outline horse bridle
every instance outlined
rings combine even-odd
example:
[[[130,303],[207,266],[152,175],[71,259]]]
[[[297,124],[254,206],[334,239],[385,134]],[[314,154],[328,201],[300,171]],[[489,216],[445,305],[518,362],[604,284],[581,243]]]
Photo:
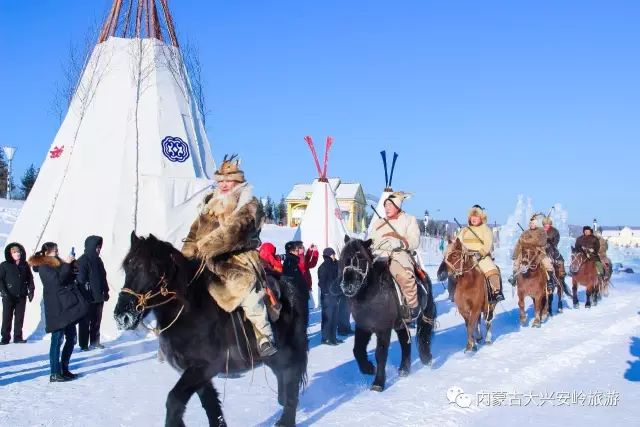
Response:
[[[148,309],[164,305],[176,299],[177,292],[168,290],[168,285],[165,274],[163,274],[156,285],[152,289],[145,293],[138,293],[128,288],[123,287],[120,292],[134,296],[137,300],[135,308],[138,313],[140,313]],[[158,296],[162,296],[164,297],[169,296],[169,298],[159,303],[148,306],[148,302]],[[153,291],[159,286],[161,286],[159,290],[155,292]]]
[[[526,266],[529,271],[536,271],[540,264],[540,258],[541,254],[538,249],[528,248],[523,248],[521,257],[520,262],[521,264]],[[533,255],[530,254],[533,252]]]
[[[355,272],[362,277],[363,283],[368,275],[369,268],[369,264],[368,260],[364,259],[365,267],[364,271],[362,270],[361,265],[361,259],[358,255],[357,252],[353,257],[349,258],[348,263],[345,262],[345,265],[343,269],[343,278],[345,271],[350,270]],[[357,261],[354,265],[354,258]]]
[[[446,265],[450,267],[453,272],[454,277],[459,277],[463,275],[472,270],[478,266],[478,262],[474,259],[471,267],[465,270],[464,266],[466,261],[470,256],[469,252],[463,245],[461,250],[453,250],[446,255],[445,260]],[[460,252],[460,256],[458,259],[460,266],[459,268],[453,263],[449,261],[449,257],[453,254]]]
[[[162,275],[154,287],[145,293],[138,293],[129,288],[123,287],[120,292],[134,296],[137,300],[135,308],[138,313],[142,313],[146,310],[164,305],[176,299],[177,299],[177,292],[168,289],[168,282],[166,278],[166,274],[162,274]],[[171,327],[178,319],[182,313],[185,306],[183,304],[175,318],[171,321],[169,325],[161,329],[156,327],[150,328],[143,322],[141,322],[144,327],[158,335]],[[190,281],[187,286],[191,285],[202,273],[206,265],[204,259],[200,265],[194,276]],[[168,297],[169,298],[156,304],[148,305],[149,301],[159,296]],[[159,287],[161,288],[157,291],[154,290]]]

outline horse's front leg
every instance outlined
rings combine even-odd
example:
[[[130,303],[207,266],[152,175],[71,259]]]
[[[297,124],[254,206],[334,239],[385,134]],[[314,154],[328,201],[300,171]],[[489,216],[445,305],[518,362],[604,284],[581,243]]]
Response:
[[[182,419],[188,402],[192,395],[204,386],[206,382],[210,382],[211,376],[207,370],[198,367],[191,367],[184,371],[182,375],[167,397],[166,406],[166,414],[165,427],[183,427],[185,425]]]
[[[482,314],[479,314],[477,320],[474,335],[475,342],[479,344],[482,340],[481,328],[482,320]]]
[[[356,324],[353,353],[361,373],[368,375],[374,375],[375,371],[375,366],[368,360],[367,353],[367,346],[371,338],[372,333],[360,328]]]
[[[564,291],[562,283],[564,281],[564,277],[563,279],[559,279],[561,283],[558,285],[557,290],[558,303],[557,308],[557,313],[562,313],[563,309],[562,307],[563,303],[563,295]]]
[[[477,351],[477,345],[474,338],[479,316],[479,313],[471,312],[465,319],[465,323],[467,331],[467,343],[465,349],[465,353],[471,351]]]
[[[226,423],[224,419],[218,393],[211,381],[207,381],[200,389],[196,390],[202,405],[206,412],[210,427],[225,427]]]
[[[534,302],[534,319],[531,326],[537,328],[541,327],[541,323],[543,314],[545,307],[546,296],[543,292],[543,294],[538,296],[538,298],[533,298]]]
[[[399,371],[399,375],[402,377],[408,376],[410,372],[411,364],[411,340],[408,332],[406,328],[402,328],[396,331],[401,349],[401,361]]]
[[[578,292],[578,283],[574,277],[572,275],[572,283],[573,303],[573,308],[576,309],[579,307]]]
[[[586,301],[585,306],[586,308],[590,308],[591,306],[591,295],[592,293],[589,287],[587,287],[586,292]]]
[[[486,329],[485,340],[484,340],[486,345],[488,345],[492,344],[492,334],[491,330],[492,322],[494,314],[495,304],[491,305],[489,305],[487,316],[485,320]]]
[[[548,305],[547,303],[548,314],[549,316],[553,316],[553,312],[552,307],[554,297],[553,292],[552,292],[548,294]]]
[[[291,427],[295,426],[296,413],[299,400],[299,393],[305,368],[295,364],[284,369],[281,374],[284,387],[283,396],[284,400],[283,405],[283,412],[280,418],[274,425],[284,427]]]
[[[519,321],[521,326],[525,326],[526,324],[527,316],[525,310],[525,297],[524,292],[519,289],[518,290],[518,297],[519,317]]]
[[[373,383],[370,390],[380,392],[384,390],[386,379],[386,364],[388,356],[389,347],[391,332],[391,328],[382,332],[377,332],[376,334],[377,342],[375,355],[377,364],[376,371],[376,375]]]

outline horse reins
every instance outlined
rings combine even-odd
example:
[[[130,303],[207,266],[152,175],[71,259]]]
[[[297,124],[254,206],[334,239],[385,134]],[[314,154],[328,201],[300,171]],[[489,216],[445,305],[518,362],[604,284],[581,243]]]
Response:
[[[138,293],[128,288],[123,287],[120,292],[134,296],[137,300],[135,308],[138,313],[142,313],[146,310],[164,305],[176,299],[177,299],[177,292],[167,289],[168,283],[166,279],[166,274],[163,274],[156,285],[149,291],[145,293]],[[147,329],[158,335],[172,327],[181,315],[185,307],[183,303],[175,318],[166,327],[162,328],[155,327],[151,328],[141,321],[141,324]],[[191,285],[202,273],[206,267],[205,260],[202,260],[201,264],[191,280],[189,282],[187,286]],[[169,297],[169,298],[156,304],[149,305],[148,302],[158,296]],[[160,286],[159,290],[155,292],[153,290]]]
[[[464,249],[459,250],[453,250],[449,253],[445,259],[446,265],[450,267],[453,271],[454,277],[459,277],[475,269],[478,265],[477,260],[476,262],[475,258],[472,264],[471,267],[465,270],[465,262],[469,257],[469,253]],[[457,268],[454,264],[449,261],[449,256],[453,254],[460,252],[459,262],[460,264],[460,268]]]

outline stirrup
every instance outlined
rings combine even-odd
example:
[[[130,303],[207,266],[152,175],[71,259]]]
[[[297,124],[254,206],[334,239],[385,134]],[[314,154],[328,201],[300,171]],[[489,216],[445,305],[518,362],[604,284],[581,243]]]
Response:
[[[274,344],[272,344],[270,340],[266,340],[261,344],[259,345],[259,349],[258,349],[260,357],[269,357],[274,355],[277,351],[277,349]]]

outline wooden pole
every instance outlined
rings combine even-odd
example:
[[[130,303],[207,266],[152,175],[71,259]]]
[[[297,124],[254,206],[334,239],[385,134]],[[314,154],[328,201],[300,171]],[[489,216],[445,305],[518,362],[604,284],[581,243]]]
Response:
[[[125,18],[125,22],[123,30],[121,36],[124,38],[126,38],[129,25],[130,17],[134,0],[129,0],[129,4]]]
[[[101,31],[98,39],[98,43],[101,43],[106,40],[107,35],[109,32],[110,27],[112,18],[115,10],[116,2],[114,2],[108,15],[107,19],[106,19]]]
[[[143,1],[139,0],[138,3],[136,18],[136,26],[135,30],[136,38],[140,38],[141,36],[141,26],[142,14],[142,10],[144,3]]]
[[[111,28],[109,33],[110,37],[114,35],[118,25],[118,21],[122,3],[122,0],[116,0],[116,7],[111,24]]]
[[[151,37],[151,4],[153,0],[147,0],[145,9],[146,13],[146,36],[147,38]]]
[[[163,10],[163,14],[164,14],[168,32],[172,43],[175,47],[179,47],[176,33],[172,18],[169,10],[168,1],[166,0],[160,0]]]
[[[153,27],[154,37],[157,39],[163,41],[162,31],[161,30],[159,21],[158,16],[155,0],[150,0],[151,7],[152,29]]]

